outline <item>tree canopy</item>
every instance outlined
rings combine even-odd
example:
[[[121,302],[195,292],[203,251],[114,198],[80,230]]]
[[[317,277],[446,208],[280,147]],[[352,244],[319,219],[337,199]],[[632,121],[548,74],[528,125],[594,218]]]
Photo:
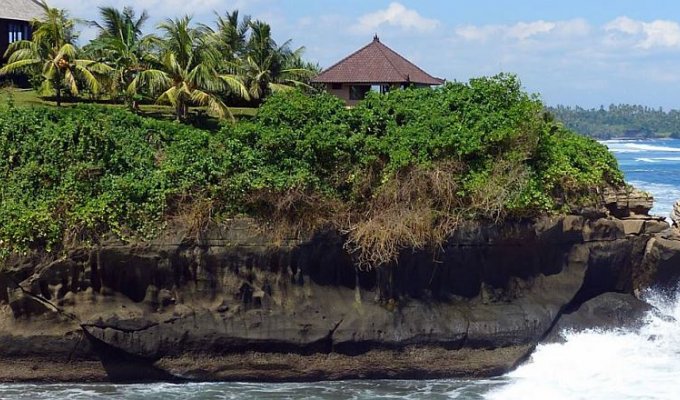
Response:
[[[566,127],[582,134],[600,139],[627,138],[680,137],[680,110],[665,111],[660,108],[653,108],[637,105],[619,104],[621,105],[611,105],[607,108],[587,109],[576,107],[559,106],[548,109],[556,118],[564,123]]]
[[[77,20],[71,19],[66,11],[50,7],[43,3],[46,17],[40,21],[33,21],[34,33],[32,39],[12,43],[7,50],[8,65],[0,69],[0,75],[28,74],[33,82],[39,82],[42,95],[55,96],[58,106],[64,96],[78,96],[86,89],[89,96],[123,102],[133,111],[142,100],[173,105],[177,120],[186,121],[191,106],[202,106],[210,114],[219,118],[233,118],[229,105],[258,105],[267,97],[276,92],[300,88],[311,91],[309,80],[319,70],[318,66],[302,59],[304,48],[291,49],[289,40],[280,45],[274,40],[271,28],[266,22],[239,15],[238,11],[227,12],[224,16],[217,13],[215,27],[193,23],[190,16],[168,19],[157,25],[156,31],[145,35],[143,30],[149,17],[146,11],[139,13],[128,7],[120,10],[110,7],[101,7],[99,20],[88,23],[98,29],[97,37],[82,47],[77,46]]]

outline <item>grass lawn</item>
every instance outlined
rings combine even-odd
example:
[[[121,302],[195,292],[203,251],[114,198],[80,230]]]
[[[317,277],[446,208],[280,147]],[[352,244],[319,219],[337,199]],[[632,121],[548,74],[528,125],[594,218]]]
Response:
[[[56,107],[56,103],[50,99],[39,96],[35,91],[28,89],[4,88],[0,88],[0,111],[9,104],[10,98],[17,107],[46,106]],[[208,129],[217,129],[220,124],[219,120],[206,114],[205,107],[191,107],[191,115],[189,123],[197,127]],[[170,120],[175,120],[174,111],[172,107],[166,105],[150,104],[141,104],[140,109],[142,115],[159,119]],[[61,102],[63,107],[71,107],[78,104],[87,103],[95,103],[106,106],[118,108],[125,108],[123,104],[112,103],[105,100],[73,99],[65,99]],[[257,108],[245,107],[230,107],[231,111],[237,119],[251,117],[257,115]]]

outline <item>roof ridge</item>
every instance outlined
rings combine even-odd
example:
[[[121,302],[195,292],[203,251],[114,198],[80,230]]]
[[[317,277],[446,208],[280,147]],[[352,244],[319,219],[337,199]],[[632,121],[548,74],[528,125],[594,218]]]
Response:
[[[425,71],[417,65],[405,57],[400,55],[400,54],[395,51],[387,46],[383,44],[384,47],[391,52],[401,58],[407,62],[412,66],[424,74],[428,76],[437,80],[441,80],[443,81],[441,78],[435,77],[431,75]]]
[[[371,42],[350,54],[345,57],[327,68],[318,75],[317,78],[320,77],[332,69],[341,64],[348,59],[362,51],[372,45],[375,42]]]
[[[389,49],[389,47],[378,41],[377,44],[378,48],[381,53],[392,67],[399,75],[404,76],[404,75],[400,69],[395,66],[391,59],[387,56],[383,50],[383,48],[387,48],[385,49],[392,51],[394,54],[394,50]],[[405,74],[407,75],[403,78],[410,79],[409,74]]]

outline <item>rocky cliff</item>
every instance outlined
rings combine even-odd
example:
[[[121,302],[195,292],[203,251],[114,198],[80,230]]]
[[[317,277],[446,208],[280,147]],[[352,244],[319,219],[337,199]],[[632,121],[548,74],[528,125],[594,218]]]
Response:
[[[368,270],[356,269],[353,257],[345,251],[340,233],[324,231],[307,240],[293,238],[275,243],[267,238],[266,230],[252,220],[233,220],[195,238],[175,229],[151,243],[133,244],[111,241],[94,248],[73,250],[63,257],[16,256],[5,262],[0,282],[0,380],[273,380],[300,380],[366,378],[422,378],[496,375],[511,369],[531,352],[535,345],[549,336],[554,327],[597,325],[607,319],[623,323],[630,310],[645,311],[631,295],[640,289],[660,282],[669,287],[680,278],[680,235],[661,219],[647,216],[651,199],[630,194],[610,194],[606,210],[498,225],[473,223],[461,229],[441,248],[404,251],[395,264]]]

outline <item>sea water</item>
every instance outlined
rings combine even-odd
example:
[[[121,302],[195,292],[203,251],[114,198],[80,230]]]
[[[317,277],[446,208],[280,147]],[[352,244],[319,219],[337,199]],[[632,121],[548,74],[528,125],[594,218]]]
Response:
[[[621,168],[624,172],[627,182],[654,195],[655,199],[655,206],[651,213],[658,215],[668,217],[671,211],[674,202],[680,200],[680,139],[659,139],[638,141],[624,140],[615,140],[603,141],[615,155]]]
[[[499,378],[482,380],[412,380],[354,381],[280,384],[256,383],[211,383],[122,385],[100,384],[0,384],[0,399],[164,399],[364,399],[420,399],[559,400],[661,400],[680,399],[680,300],[672,293],[663,295],[649,291],[646,299],[658,309],[647,315],[642,329],[636,332],[617,330],[608,331],[564,332],[565,343],[539,346],[529,360],[513,372]],[[656,200],[654,214],[665,216],[670,213],[673,202],[680,199],[680,140],[655,140],[635,141],[613,140],[604,142],[616,156],[629,182],[653,194]]]

